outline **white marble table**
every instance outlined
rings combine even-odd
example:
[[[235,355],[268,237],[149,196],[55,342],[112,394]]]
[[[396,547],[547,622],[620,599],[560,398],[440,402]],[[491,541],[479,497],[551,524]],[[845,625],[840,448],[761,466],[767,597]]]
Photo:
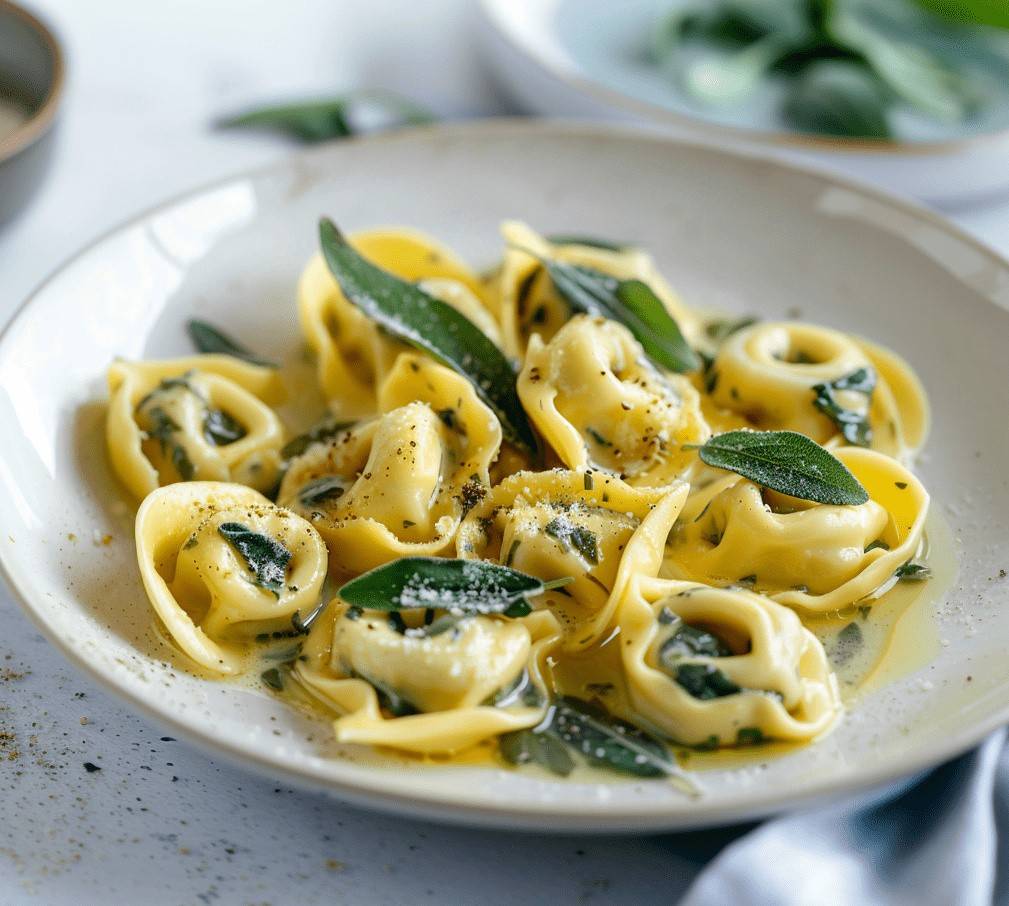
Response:
[[[166,737],[64,663],[22,615],[4,587],[0,591],[0,903],[348,903],[674,903],[714,844],[731,839],[732,832],[638,839],[539,837],[446,828],[353,810],[333,800],[278,786]],[[232,0],[170,0],[157,4],[109,0],[36,0],[35,5],[60,31],[70,51],[69,86],[56,161],[47,186],[28,213],[0,233],[0,323],[63,258],[126,217],[180,191],[288,153],[287,143],[268,137],[215,133],[207,125],[214,116],[258,99],[310,95],[363,85],[400,90],[448,117],[484,115],[508,111],[483,74],[472,42],[474,3],[458,0],[289,1],[257,4]],[[959,221],[992,244],[1009,250],[1009,204],[954,214]]]

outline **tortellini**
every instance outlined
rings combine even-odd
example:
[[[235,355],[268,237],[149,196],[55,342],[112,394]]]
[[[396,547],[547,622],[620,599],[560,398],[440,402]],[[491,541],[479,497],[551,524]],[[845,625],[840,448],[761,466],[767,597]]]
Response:
[[[738,475],[729,475],[692,494],[671,536],[666,552],[665,575],[719,586],[744,585],[790,606],[818,612],[836,611],[876,592],[888,582],[898,568],[918,554],[930,497],[919,481],[895,460],[874,451],[844,446],[833,451],[863,485],[871,498],[860,506],[830,506],[799,500],[762,488]]]
[[[480,616],[456,617],[444,613],[427,626],[414,618],[413,625],[397,626],[390,622],[388,614],[356,610],[341,604],[335,608],[331,655],[312,652],[295,666],[295,676],[313,696],[342,714],[334,724],[338,742],[389,746],[418,753],[447,754],[463,750],[498,734],[536,726],[546,712],[544,661],[558,639],[557,623],[549,613],[539,612],[522,619]]]
[[[309,347],[316,355],[320,386],[335,412],[342,416],[362,416],[376,412],[378,390],[398,356],[407,346],[382,331],[345,298],[321,255],[316,255],[310,260],[299,282],[298,301],[302,330]],[[495,320],[481,301],[481,283],[454,254],[429,237],[417,231],[399,229],[360,232],[351,237],[351,244],[374,264],[410,281],[416,281],[424,291],[457,309],[493,340],[501,342]]]
[[[233,484],[213,482],[186,482],[155,489],[143,502],[136,517],[136,548],[142,580],[154,608],[165,628],[182,651],[203,668],[217,674],[236,674],[244,670],[246,645],[261,634],[291,630],[293,615],[307,616],[318,604],[327,572],[326,548],[318,532],[304,519],[275,505],[253,489]]]
[[[521,358],[531,337],[536,333],[547,343],[570,318],[572,311],[556,290],[541,261],[550,260],[590,268],[623,280],[638,279],[647,284],[663,303],[688,339],[697,335],[697,321],[665,281],[646,252],[633,247],[615,251],[577,243],[563,244],[551,243],[524,224],[516,221],[506,221],[501,227],[506,246],[499,281],[499,303],[504,349],[511,356]]]
[[[663,544],[687,496],[688,486],[681,481],[663,489],[636,489],[607,474],[558,470],[543,472],[520,472],[506,478],[467,516],[459,530],[457,549],[460,557],[493,560],[547,581],[572,576],[571,584],[549,592],[540,599],[561,622],[565,649],[582,650],[597,642],[610,626],[613,613],[633,575],[656,575],[661,565]]]
[[[902,459],[919,449],[927,433],[928,413],[924,392],[910,368],[893,353],[827,328],[795,322],[760,322],[731,334],[720,348],[709,373],[708,386],[713,403],[745,417],[751,426],[763,430],[793,430],[807,435],[818,443],[845,442],[837,419],[829,417],[825,408],[856,424],[863,421],[868,435],[857,439],[854,431],[847,439]],[[854,377],[853,386],[875,383],[871,393],[845,387],[845,380]],[[814,403],[820,396],[821,407]]]
[[[490,466],[502,441],[499,421],[463,377],[421,355],[402,352],[380,391],[379,401],[384,413],[340,433],[327,443],[314,445],[291,463],[278,495],[283,504],[310,518],[328,542],[334,568],[355,574],[401,556],[440,556],[450,548],[463,513],[488,492]]]
[[[620,653],[626,675],[627,695],[634,714],[679,743],[706,747],[738,743],[747,744],[769,739],[803,741],[812,739],[829,729],[841,711],[838,687],[819,640],[804,627],[794,612],[760,595],[741,589],[718,589],[686,582],[642,579],[627,598],[620,611],[621,638]]]
[[[135,497],[141,499],[158,487],[177,481],[200,480],[235,481],[265,492],[275,486],[279,474],[283,427],[266,402],[277,402],[283,391],[274,369],[253,365],[225,355],[204,355],[180,359],[137,363],[118,360],[108,371],[110,398],[106,427],[107,444],[114,471]]]
[[[518,385],[519,395],[530,418],[566,466],[572,469],[598,468],[617,474],[630,485],[661,486],[685,474],[697,460],[695,449],[683,445],[700,445],[711,435],[701,413],[698,393],[684,376],[661,373],[646,357],[641,347],[626,328],[614,321],[579,315],[568,321],[546,345],[536,333],[530,339]]]

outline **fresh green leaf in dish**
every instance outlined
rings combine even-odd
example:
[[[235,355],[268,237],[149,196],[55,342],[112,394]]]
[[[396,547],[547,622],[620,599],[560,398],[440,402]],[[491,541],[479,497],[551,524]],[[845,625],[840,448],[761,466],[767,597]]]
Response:
[[[764,487],[795,498],[831,505],[861,505],[869,500],[867,492],[845,465],[828,451],[804,435],[789,431],[760,431],[738,430],[716,435],[699,448],[699,456],[707,465],[735,472]]]
[[[739,104],[763,89],[766,99],[781,95],[780,112],[784,122],[799,130],[837,136],[889,140],[905,112],[939,123],[967,124],[985,110],[1009,105],[1009,37],[997,29],[972,24],[981,21],[1009,22],[1009,14],[992,14],[992,0],[956,0],[951,5],[934,0],[716,0],[678,8],[662,20],[653,34],[652,57],[655,64],[672,75],[687,97],[707,106]]]
[[[323,419],[308,430],[287,442],[281,450],[281,457],[285,460],[289,460],[304,453],[313,444],[328,441],[355,424],[355,420],[337,419],[330,416]]]
[[[859,446],[869,446],[872,440],[872,432],[869,416],[869,407],[877,381],[875,372],[872,368],[862,367],[849,374],[830,382],[818,384],[813,387],[814,397],[813,403],[815,407],[833,421],[848,443]],[[867,406],[863,412],[842,406],[836,397],[838,392],[854,392],[865,396]]]
[[[347,241],[332,221],[324,218],[320,223],[320,237],[324,258],[347,299],[385,330],[407,343],[428,353],[469,380],[478,394],[500,419],[506,438],[530,452],[537,448],[536,438],[517,394],[515,371],[499,348],[469,320],[453,307],[427,294],[419,288],[368,262]]]
[[[292,557],[291,551],[279,541],[266,535],[254,531],[241,523],[230,522],[221,524],[218,528],[219,534],[227,540],[238,553],[255,579],[255,584],[279,596],[286,580],[287,569]]]
[[[801,131],[826,135],[882,139],[893,138],[888,119],[889,99],[885,88],[877,77],[863,65],[845,60],[825,60],[812,63],[797,75],[786,96],[782,109],[783,116],[790,125]]]
[[[544,259],[543,263],[558,292],[575,311],[615,320],[628,328],[645,350],[646,354],[658,364],[675,372],[688,372],[700,368],[700,360],[683,336],[678,325],[656,294],[641,279],[621,280],[591,268]]]
[[[414,102],[389,92],[359,91],[329,99],[263,107],[220,120],[217,125],[222,128],[252,128],[283,132],[305,142],[315,142],[348,137],[364,131],[369,121],[379,128],[389,129],[426,124],[435,121],[432,113]]]
[[[609,240],[591,236],[566,234],[553,234],[546,237],[547,241],[555,245],[578,245],[608,251],[619,252],[631,247],[629,243],[620,243]]]
[[[192,341],[200,353],[211,354],[223,354],[235,357],[256,365],[276,368],[276,364],[262,358],[251,352],[243,346],[212,325],[202,320],[193,319],[187,322],[187,331]]]
[[[347,603],[366,610],[393,611],[424,609],[444,609],[453,614],[501,614],[512,617],[524,616],[532,612],[527,599],[571,582],[570,577],[547,582],[510,568],[485,561],[441,558],[407,557],[379,566],[343,585],[337,594]]]

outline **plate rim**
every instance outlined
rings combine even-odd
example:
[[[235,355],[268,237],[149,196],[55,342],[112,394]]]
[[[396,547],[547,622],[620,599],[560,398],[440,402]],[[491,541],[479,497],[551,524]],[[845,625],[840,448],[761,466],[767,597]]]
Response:
[[[478,0],[483,20],[496,38],[544,74],[600,103],[615,107],[623,113],[646,118],[655,124],[698,130],[709,141],[734,142],[751,142],[769,150],[777,148],[833,154],[863,154],[878,158],[906,155],[921,157],[946,155],[1009,142],[1009,127],[961,137],[917,142],[902,140],[876,140],[864,138],[848,138],[801,132],[784,129],[751,129],[676,111],[617,89],[600,80],[582,67],[575,69],[567,68],[537,53],[518,37],[506,22],[508,10],[516,8],[505,0]]]
[[[592,833],[640,833],[722,826],[843,797],[855,796],[924,770],[964,752],[1009,721],[1009,701],[970,728],[914,751],[909,757],[836,781],[828,776],[793,795],[757,793],[746,796],[744,804],[728,803],[696,812],[650,807],[647,802],[618,806],[582,801],[576,806],[554,802],[524,803],[521,807],[461,794],[450,796],[423,788],[409,793],[391,792],[382,786],[383,774],[376,771],[373,779],[323,777],[292,768],[189,723],[166,708],[157,707],[93,666],[50,626],[26,589],[15,580],[13,545],[0,545],[0,578],[36,628],[74,666],[148,720],[171,727],[175,733],[209,753],[276,779],[279,775],[298,787],[322,790],[355,806],[458,824],[523,830]],[[706,142],[647,133],[625,125],[506,117],[434,125],[379,135],[355,137],[291,153],[269,163],[214,179],[157,202],[102,232],[46,275],[17,307],[0,330],[0,362],[7,356],[12,334],[38,296],[66,271],[110,239],[166,211],[235,182],[261,179],[350,145],[425,142],[447,136],[458,141],[501,134],[607,140],[688,148],[811,177],[827,187],[852,190],[925,222],[973,248],[994,265],[1009,273],[1009,258],[938,213],[918,203],[814,165],[781,160],[751,148],[731,149]],[[989,296],[988,303],[1007,310]],[[0,528],[8,524],[0,514]]]

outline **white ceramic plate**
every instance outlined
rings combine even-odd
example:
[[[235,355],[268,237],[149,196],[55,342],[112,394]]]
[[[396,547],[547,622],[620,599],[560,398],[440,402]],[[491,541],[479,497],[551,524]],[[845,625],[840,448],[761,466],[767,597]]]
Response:
[[[827,795],[851,794],[951,756],[1009,718],[1009,621],[1005,617],[1007,550],[1009,431],[1004,409],[1009,376],[1009,265],[937,217],[866,190],[759,159],[602,128],[504,121],[413,132],[321,148],[263,171],[221,183],[154,210],[98,241],[45,282],[0,338],[0,566],[28,613],[66,656],[167,729],[277,777],[322,787],[356,803],[456,821],[516,827],[622,831],[696,827],[761,815]],[[805,749],[743,769],[706,772],[704,798],[691,802],[660,782],[563,782],[486,767],[384,766],[366,758],[337,757],[327,726],[312,723],[265,693],[189,675],[156,633],[135,564],[131,515],[107,469],[102,432],[105,369],[113,356],[160,356],[188,351],[182,324],[194,312],[238,331],[255,349],[279,358],[299,346],[293,297],[298,272],[316,244],[316,221],[324,213],[350,229],[401,222],[430,230],[480,265],[498,255],[497,222],[518,215],[548,233],[574,231],[643,242],[690,303],[775,317],[798,307],[807,319],[869,335],[903,353],[920,371],[934,404],[934,432],[921,473],[957,536],[962,575],[935,614],[943,644],[931,664],[867,697],[826,740]]]
[[[883,143],[805,135],[782,128],[775,112],[778,100],[772,89],[733,109],[712,109],[691,105],[646,58],[647,43],[656,23],[675,6],[696,5],[694,0],[533,0],[482,0],[484,48],[498,79],[524,110],[551,116],[590,117],[648,125],[675,136],[745,148],[837,170],[894,191],[937,202],[972,203],[1009,189],[1009,169],[1004,165],[1009,151],[1009,130],[993,122],[990,131],[969,135],[950,127],[929,133],[918,129],[914,141]]]

